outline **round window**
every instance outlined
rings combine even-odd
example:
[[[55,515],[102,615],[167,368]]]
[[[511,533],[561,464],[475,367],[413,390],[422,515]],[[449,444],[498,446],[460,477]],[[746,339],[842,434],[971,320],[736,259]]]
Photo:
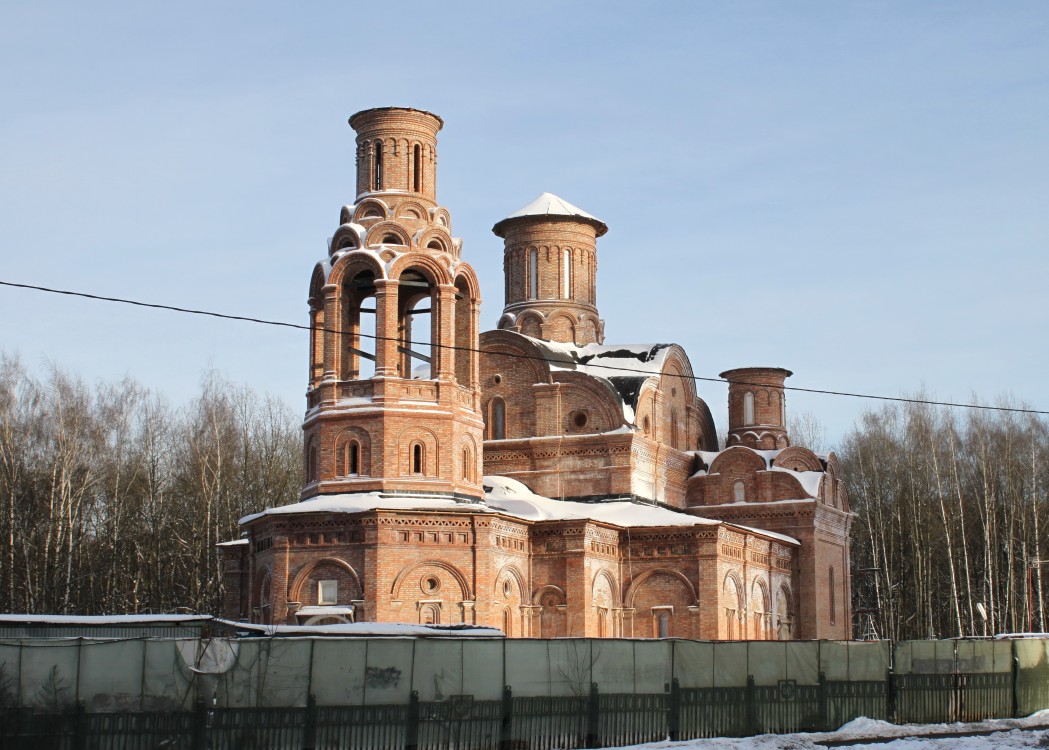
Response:
[[[577,429],[582,429],[586,427],[589,420],[588,415],[585,411],[577,410],[570,415],[571,425]]]
[[[500,374],[496,374],[495,376],[494,374],[493,380],[496,385],[500,384],[502,381],[502,377]]]
[[[511,581],[509,579],[505,579],[502,584],[502,590],[504,597],[509,598],[512,594],[513,589]]]
[[[424,593],[433,593],[440,589],[440,580],[435,576],[426,576],[421,583],[421,587]]]

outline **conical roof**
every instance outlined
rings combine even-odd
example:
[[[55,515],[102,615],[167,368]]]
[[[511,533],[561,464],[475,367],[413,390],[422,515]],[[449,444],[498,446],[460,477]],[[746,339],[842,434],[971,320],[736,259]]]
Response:
[[[507,223],[517,219],[545,217],[571,219],[577,219],[594,226],[599,237],[607,232],[607,225],[595,217],[556,195],[548,192],[544,192],[534,200],[522,208],[512,213],[494,226],[492,231],[498,236],[504,236],[503,232]]]

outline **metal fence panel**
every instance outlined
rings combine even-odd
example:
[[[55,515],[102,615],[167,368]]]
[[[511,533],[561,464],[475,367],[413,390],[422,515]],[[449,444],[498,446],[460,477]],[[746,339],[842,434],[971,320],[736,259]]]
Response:
[[[733,687],[735,688],[705,688],[681,689],[680,694],[680,705],[679,736],[680,740],[726,736],[735,737],[749,735],[747,711],[747,688]]]
[[[639,744],[664,739],[667,734],[668,695],[664,694],[601,694],[598,698],[598,741],[600,747],[609,747]]]
[[[775,686],[756,686],[753,690],[755,731],[761,733],[792,733],[802,731],[812,731],[822,728],[820,713],[820,687],[816,685],[801,685],[792,680],[782,680]]]
[[[443,702],[419,702],[418,750],[441,750],[445,748],[455,748],[459,750],[490,750],[498,747],[502,720],[502,701],[475,701],[472,696],[456,695]]]
[[[826,686],[826,700],[827,704],[826,729],[833,730],[859,717],[888,721],[890,718],[888,710],[888,685],[883,674],[882,680],[872,681],[827,681]]]
[[[405,747],[408,707],[404,705],[398,706],[318,706],[316,715],[315,742],[316,750],[342,748],[352,748],[356,750],[401,750]]]
[[[300,750],[304,745],[304,735],[306,712],[304,708],[221,708],[208,711],[207,722],[207,750],[239,750],[246,748],[262,747],[271,750]]]
[[[512,747],[522,750],[555,750],[559,748],[580,748],[586,745],[588,710],[588,697],[520,697],[514,696],[512,700],[512,721],[510,738]]]

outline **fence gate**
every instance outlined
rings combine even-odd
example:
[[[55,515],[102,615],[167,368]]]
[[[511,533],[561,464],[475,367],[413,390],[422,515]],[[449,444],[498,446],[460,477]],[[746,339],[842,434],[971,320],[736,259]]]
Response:
[[[1014,715],[1014,669],[1011,644],[991,641],[909,641],[896,644],[896,670],[890,677],[890,709],[897,723],[923,723],[968,722]]]

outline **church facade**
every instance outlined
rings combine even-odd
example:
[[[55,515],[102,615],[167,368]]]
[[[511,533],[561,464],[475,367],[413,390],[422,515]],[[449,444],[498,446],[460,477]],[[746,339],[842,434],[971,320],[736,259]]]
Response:
[[[478,624],[501,628],[509,637],[679,637],[703,639],[851,638],[848,501],[835,457],[791,446],[786,427],[784,368],[741,368],[721,374],[729,382],[729,426],[723,450],[684,349],[674,344],[608,345],[597,304],[597,244],[607,225],[549,192],[493,226],[504,243],[504,308],[495,331],[479,332],[481,289],[435,193],[438,116],[405,107],[358,112],[349,121],[357,135],[357,199],[343,209],[325,258],[315,266],[309,288],[311,341],[304,437],[304,486],[298,501],[241,519],[241,538],[221,545],[227,618],[271,624],[313,624],[354,621]]]

